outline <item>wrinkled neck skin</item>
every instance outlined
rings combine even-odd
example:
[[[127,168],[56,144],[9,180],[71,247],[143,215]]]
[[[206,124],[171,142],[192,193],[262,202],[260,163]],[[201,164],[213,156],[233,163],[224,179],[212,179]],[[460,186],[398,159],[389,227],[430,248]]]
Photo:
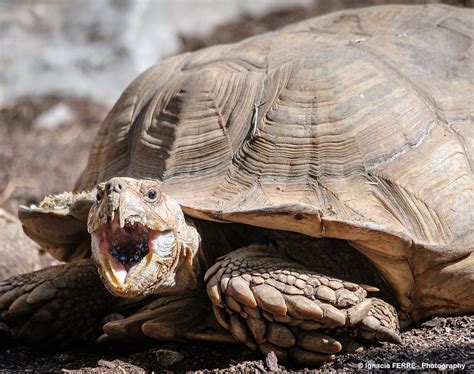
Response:
[[[185,221],[187,226],[186,231],[187,231],[186,238],[178,244],[179,256],[173,271],[168,275],[170,275],[154,293],[159,295],[183,293],[190,290],[194,290],[202,287],[203,279],[207,266],[205,258],[202,251],[202,247],[201,238],[192,219],[186,216]]]

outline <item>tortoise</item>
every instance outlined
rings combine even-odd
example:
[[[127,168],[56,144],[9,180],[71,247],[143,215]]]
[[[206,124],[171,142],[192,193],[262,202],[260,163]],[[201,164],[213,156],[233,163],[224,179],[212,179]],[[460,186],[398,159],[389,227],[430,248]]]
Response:
[[[308,20],[234,44],[222,45],[172,57],[142,73],[125,91],[101,125],[86,166],[72,192],[45,198],[39,206],[23,207],[18,211],[25,233],[65,264],[12,278],[0,284],[0,314],[15,339],[31,342],[65,342],[80,335],[107,313],[119,310],[127,317],[106,323],[99,341],[153,338],[160,341],[198,340],[235,343],[308,365],[334,359],[336,353],[360,350],[366,342],[400,343],[399,321],[403,327],[438,314],[473,313],[474,260],[473,135],[470,108],[473,101],[472,10],[439,5],[420,6],[384,6],[338,12]]]

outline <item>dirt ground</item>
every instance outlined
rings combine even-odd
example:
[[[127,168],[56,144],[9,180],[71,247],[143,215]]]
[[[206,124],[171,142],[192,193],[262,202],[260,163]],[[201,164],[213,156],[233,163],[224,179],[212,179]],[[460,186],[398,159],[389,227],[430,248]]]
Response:
[[[20,204],[36,203],[46,194],[58,193],[71,188],[85,165],[90,145],[98,129],[98,125],[109,109],[101,105],[83,100],[54,96],[26,98],[0,110],[0,206],[15,214]],[[224,346],[220,344],[201,343],[156,345],[152,347],[96,346],[71,347],[65,351],[45,352],[23,347],[5,345],[0,342],[0,372],[136,372],[150,371],[161,372],[184,372],[188,371],[221,372],[266,372],[286,369],[290,371],[303,369],[276,362],[270,357],[266,358],[241,346]],[[413,364],[420,370],[423,364],[465,364],[460,372],[474,371],[474,317],[437,317],[401,334],[405,345],[399,346],[388,345],[372,348],[360,354],[341,356],[334,362],[325,365],[320,369],[329,371],[340,370],[346,372],[370,370],[375,373],[380,370],[407,371],[400,365]],[[321,1],[322,5],[316,6],[309,10],[299,7],[271,13],[259,18],[245,17],[217,28],[214,33],[202,38],[183,37],[183,52],[214,44],[231,42],[259,33],[278,28],[288,23],[337,9],[383,3],[387,1],[369,1],[339,0],[329,2]],[[58,105],[69,112],[67,118],[55,124],[46,125],[40,121],[41,115],[58,109]],[[472,1],[446,1],[447,3],[472,6]],[[437,371],[437,367],[424,367],[423,372]],[[422,3],[426,1],[404,1]]]
[[[104,106],[83,100],[63,98],[56,96],[25,98],[12,105],[0,110],[0,206],[16,215],[18,205],[37,203],[47,194],[59,193],[72,188],[76,180],[87,161],[90,145],[97,131],[99,122],[105,117],[107,110]],[[70,116],[53,127],[45,127],[38,119],[43,114],[58,107],[58,105],[69,108]]]
[[[193,371],[199,371],[212,373],[235,372],[240,373],[245,372],[258,373],[275,372],[277,367],[281,371],[293,372],[298,371],[311,372],[307,369],[275,362],[271,357],[264,357],[241,346],[203,343],[175,344],[168,343],[151,347],[96,346],[78,347],[64,351],[51,353],[40,352],[24,347],[9,347],[0,349],[0,372],[65,372],[85,373],[124,372],[130,373],[155,371],[159,373],[172,372],[179,373]],[[442,365],[454,365],[443,367],[456,372],[474,372],[474,317],[461,317],[435,318],[402,333],[403,346],[386,345],[372,348],[362,353],[340,356],[333,362],[324,365],[318,370],[328,372],[340,371],[345,372],[376,372],[380,371],[401,372],[437,372],[443,369]],[[415,369],[407,370],[401,365],[409,365]]]

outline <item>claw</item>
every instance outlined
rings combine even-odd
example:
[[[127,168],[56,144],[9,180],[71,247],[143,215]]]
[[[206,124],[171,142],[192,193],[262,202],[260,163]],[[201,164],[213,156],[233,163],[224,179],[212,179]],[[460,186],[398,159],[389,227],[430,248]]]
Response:
[[[398,333],[390,329],[379,324],[376,328],[364,329],[362,326],[357,333],[363,338],[370,341],[384,342],[402,345],[404,343]]]
[[[331,354],[340,352],[342,349],[341,343],[330,336],[316,331],[307,331],[299,333],[297,342],[298,346],[307,350],[319,353],[326,353]]]
[[[321,306],[323,310],[323,316],[324,320],[328,322],[330,325],[337,326],[341,326],[345,325],[346,321],[346,315],[341,311],[335,307],[330,304],[322,304]]]
[[[357,333],[363,338],[371,341],[386,342],[396,344],[401,344],[403,343],[399,334],[398,333],[398,320],[397,315],[392,306],[379,299],[374,298],[372,307],[369,314],[361,320],[357,326]]]
[[[367,299],[362,302],[354,306],[347,310],[347,323],[349,326],[353,326],[359,322],[368,315],[370,310],[372,306],[372,302],[371,299]]]
[[[375,336],[376,340],[378,341],[401,345],[403,344],[403,342],[399,334],[394,331],[387,328],[383,326],[380,326],[377,330]]]

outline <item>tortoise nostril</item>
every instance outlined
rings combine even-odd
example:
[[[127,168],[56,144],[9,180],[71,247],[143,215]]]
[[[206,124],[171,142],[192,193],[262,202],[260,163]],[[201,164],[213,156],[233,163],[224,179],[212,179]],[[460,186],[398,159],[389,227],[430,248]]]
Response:
[[[125,190],[126,186],[126,184],[121,180],[112,180],[106,184],[105,187],[107,194],[109,195],[114,192],[119,193],[123,192]]]

